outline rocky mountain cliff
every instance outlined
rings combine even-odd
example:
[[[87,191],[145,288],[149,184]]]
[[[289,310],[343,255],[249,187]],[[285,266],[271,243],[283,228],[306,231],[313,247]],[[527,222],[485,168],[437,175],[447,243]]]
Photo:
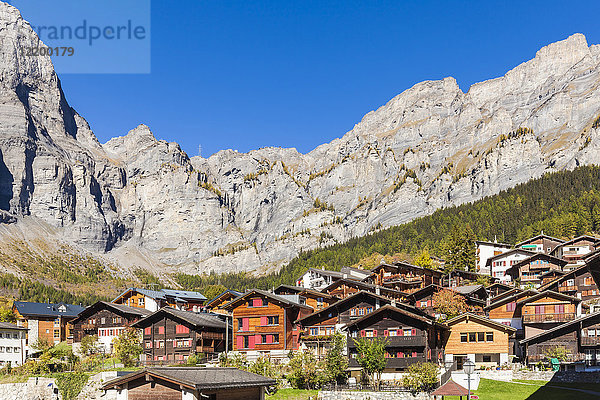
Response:
[[[49,57],[26,57],[21,48],[38,44],[39,39],[13,6],[0,3],[0,238],[63,242],[126,266],[139,266],[156,270],[193,272],[264,271],[276,269],[302,250],[346,240],[386,226],[396,225],[445,207],[482,198],[549,172],[600,162],[600,46],[589,46],[580,33],[541,49],[533,58],[500,77],[473,85],[466,94],[462,92],[453,78],[418,83],[363,118],[349,133],[304,155],[294,149],[264,148],[244,154],[227,149],[208,158],[188,157],[177,144],[158,140],[144,124],[101,145],[83,118],[69,106]]]

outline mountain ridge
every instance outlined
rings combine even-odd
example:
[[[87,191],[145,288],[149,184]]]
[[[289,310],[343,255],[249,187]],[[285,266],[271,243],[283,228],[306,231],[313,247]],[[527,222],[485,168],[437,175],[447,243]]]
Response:
[[[181,272],[190,273],[250,271],[261,273],[274,271],[304,250],[340,242],[427,215],[442,207],[473,201],[548,173],[598,163],[599,133],[595,122],[600,114],[600,46],[589,46],[580,33],[540,49],[534,58],[511,69],[504,76],[473,84],[465,94],[453,77],[417,83],[364,116],[349,132],[304,154],[293,148],[267,147],[244,153],[224,149],[206,158],[188,156],[177,143],[160,140],[143,124],[101,145],[82,116],[69,106],[49,57],[26,57],[20,50],[23,43],[39,43],[37,36],[12,6],[0,2],[0,124],[0,220],[24,227],[45,226],[39,231],[44,240],[63,242],[127,268],[143,267],[155,272]],[[0,241],[12,239],[16,231],[0,224]]]

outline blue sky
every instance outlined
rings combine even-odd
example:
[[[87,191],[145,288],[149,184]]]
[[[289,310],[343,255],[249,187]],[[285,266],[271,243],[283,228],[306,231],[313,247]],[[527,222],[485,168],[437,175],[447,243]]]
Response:
[[[599,5],[595,2],[559,1],[496,2],[488,1],[303,1],[181,1],[153,0],[151,26],[151,74],[61,74],[62,85],[70,104],[87,119],[101,142],[125,133],[141,123],[147,124],[158,138],[178,142],[189,155],[196,155],[201,144],[203,157],[229,147],[243,152],[266,146],[296,147],[300,152],[306,152],[347,132],[368,112],[419,81],[454,76],[465,92],[475,82],[499,76],[520,63],[533,57],[540,47],[578,32],[585,33],[589,43],[600,43]]]

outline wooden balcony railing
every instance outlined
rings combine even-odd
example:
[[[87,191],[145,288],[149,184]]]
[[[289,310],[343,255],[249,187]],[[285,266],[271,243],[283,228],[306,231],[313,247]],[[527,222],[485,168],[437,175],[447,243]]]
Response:
[[[567,322],[575,319],[575,313],[545,313],[543,314],[527,314],[523,315],[523,323],[544,323],[563,322]]]
[[[578,290],[577,286],[559,286],[558,289],[559,292],[567,292],[576,291]]]
[[[421,352],[415,357],[390,358],[386,358],[386,368],[406,368],[412,364],[422,362],[420,363],[427,361]],[[349,358],[349,367],[356,367],[360,366],[355,358]]]
[[[426,345],[426,340],[425,336],[419,335],[414,336],[387,336],[389,337],[381,336],[388,342],[387,347],[421,347]],[[347,343],[349,348],[357,347],[352,339],[361,339],[359,338],[350,338]]]
[[[581,340],[581,345],[584,346],[595,346],[600,345],[600,337],[582,337]]]

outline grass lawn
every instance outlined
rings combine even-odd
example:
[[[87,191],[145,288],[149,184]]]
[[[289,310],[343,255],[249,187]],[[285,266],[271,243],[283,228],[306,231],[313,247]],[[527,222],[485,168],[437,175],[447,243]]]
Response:
[[[316,390],[311,390],[289,389],[279,389],[274,395],[270,396],[266,396],[266,400],[308,400],[309,397],[316,398],[318,391]]]
[[[583,393],[566,389],[544,387],[545,382],[538,382],[534,385],[525,385],[516,383],[497,381],[485,379],[481,379],[479,389],[473,393],[478,395],[481,400],[570,400],[580,398],[588,398],[592,396]]]

